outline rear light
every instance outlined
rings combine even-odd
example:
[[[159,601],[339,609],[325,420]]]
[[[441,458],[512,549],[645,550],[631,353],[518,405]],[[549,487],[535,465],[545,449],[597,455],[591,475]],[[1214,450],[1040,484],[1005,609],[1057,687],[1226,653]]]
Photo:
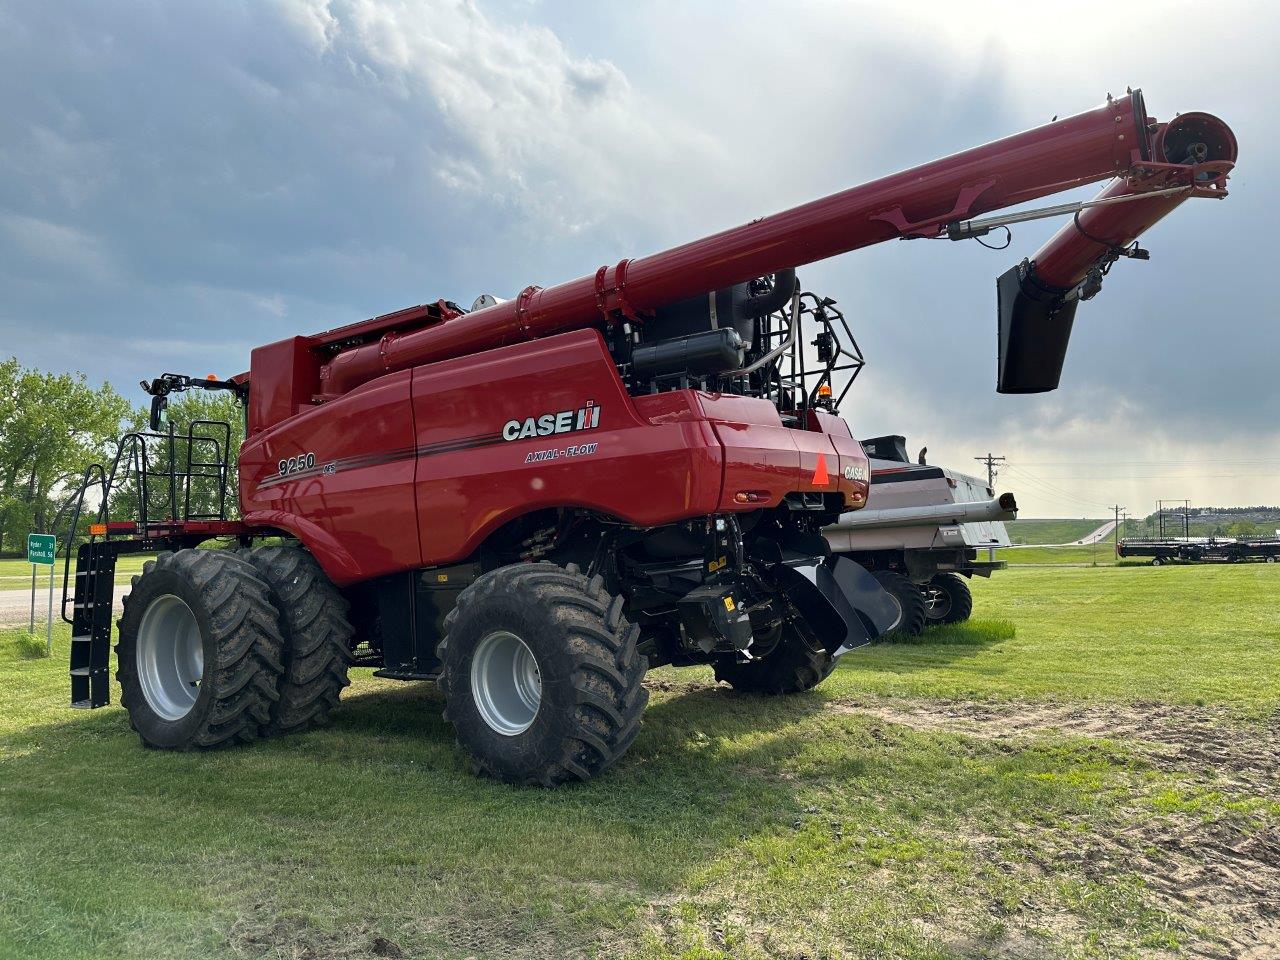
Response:
[[[863,503],[865,499],[864,494],[859,490],[855,490],[849,495],[848,500],[855,505],[859,505]]]
[[[734,496],[734,501],[740,504],[763,503],[768,502],[770,498],[768,491],[739,491]]]

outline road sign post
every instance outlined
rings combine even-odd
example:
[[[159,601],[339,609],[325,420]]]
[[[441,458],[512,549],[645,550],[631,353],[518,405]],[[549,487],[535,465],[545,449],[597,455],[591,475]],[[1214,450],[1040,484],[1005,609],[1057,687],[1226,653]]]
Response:
[[[48,651],[52,654],[52,622],[54,571],[56,556],[56,539],[53,534],[28,534],[27,543],[27,559],[32,565],[32,593],[29,632],[34,633],[36,578],[36,565],[45,565],[49,567],[49,583],[46,642]]]

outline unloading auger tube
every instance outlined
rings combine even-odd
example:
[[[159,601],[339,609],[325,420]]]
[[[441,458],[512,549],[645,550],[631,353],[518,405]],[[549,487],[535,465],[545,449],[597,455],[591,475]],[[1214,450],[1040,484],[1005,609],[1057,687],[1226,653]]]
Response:
[[[981,501],[921,506],[878,509],[871,507],[843,514],[830,529],[871,529],[880,527],[925,526],[940,523],[966,523],[1000,521],[1011,521],[1017,519],[1017,504],[1013,494],[1006,492],[995,498]]]
[[[1143,231],[1191,196],[1226,197],[1225,181],[1236,159],[1236,139],[1224,122],[1205,113],[1184,114],[1165,124],[1147,116],[1141,91],[1134,91],[1097,108],[892,175],[656,254],[601,267],[593,274],[548,288],[528,286],[512,299],[408,333],[394,333],[338,354],[320,370],[320,395],[333,397],[386,373],[572,329],[626,322],[640,324],[659,307],[891,239],[943,237],[949,228],[979,215],[1113,177],[1100,197],[1134,196],[1130,202],[1088,208],[1034,256],[1000,278],[999,391],[1034,392],[1056,389],[1077,302],[1097,292],[1089,277],[1102,272]]]

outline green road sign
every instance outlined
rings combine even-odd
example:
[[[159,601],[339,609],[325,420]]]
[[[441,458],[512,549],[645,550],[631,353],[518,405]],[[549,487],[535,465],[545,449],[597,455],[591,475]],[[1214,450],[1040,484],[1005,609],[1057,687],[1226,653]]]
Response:
[[[51,566],[55,564],[56,542],[54,535],[36,534],[29,534],[27,541],[27,561],[32,564],[47,565]]]

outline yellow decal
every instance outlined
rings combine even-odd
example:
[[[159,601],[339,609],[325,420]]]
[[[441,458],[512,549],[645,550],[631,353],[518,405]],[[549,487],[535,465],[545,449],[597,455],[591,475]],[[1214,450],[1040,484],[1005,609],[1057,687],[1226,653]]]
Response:
[[[442,583],[448,582],[448,574],[442,573],[437,573],[437,582]]]
[[[735,609],[734,602],[731,596],[725,596],[724,599],[724,604],[727,610],[731,612]]]
[[[716,560],[709,562],[707,566],[708,572],[715,572],[723,568],[727,565],[727,556],[723,556]]]

